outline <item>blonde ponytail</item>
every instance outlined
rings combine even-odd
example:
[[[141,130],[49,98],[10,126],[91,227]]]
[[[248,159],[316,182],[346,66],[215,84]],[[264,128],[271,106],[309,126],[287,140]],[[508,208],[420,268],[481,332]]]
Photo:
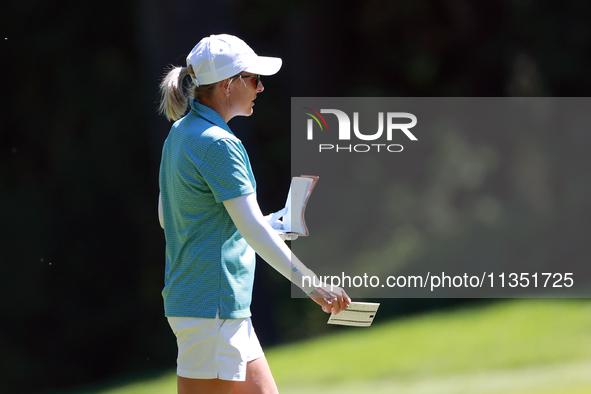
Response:
[[[158,113],[164,115],[169,120],[175,121],[182,117],[186,111],[189,104],[189,99],[194,99],[198,101],[205,97],[211,97],[214,93],[220,82],[204,85],[196,86],[192,79],[187,88],[187,94],[185,94],[183,87],[183,80],[188,75],[193,75],[193,70],[191,66],[186,67],[172,67],[164,76],[160,84],[160,99]],[[230,79],[232,80],[240,75],[238,74]]]
[[[192,70],[192,68],[186,67],[173,67],[164,76],[160,84],[160,99],[158,112],[163,115],[169,120],[175,121],[184,115],[187,109],[188,103],[188,99],[184,93],[183,84],[183,80]]]

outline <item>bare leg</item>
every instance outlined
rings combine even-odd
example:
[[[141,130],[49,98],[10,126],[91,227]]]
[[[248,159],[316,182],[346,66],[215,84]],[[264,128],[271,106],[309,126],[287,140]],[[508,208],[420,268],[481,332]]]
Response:
[[[239,381],[235,382],[232,392],[232,394],[278,394],[278,390],[267,361],[265,357],[263,356],[247,363],[246,381]]]
[[[177,381],[178,393],[179,394],[231,394],[235,381],[230,381],[218,379],[194,379],[184,378],[179,376]]]

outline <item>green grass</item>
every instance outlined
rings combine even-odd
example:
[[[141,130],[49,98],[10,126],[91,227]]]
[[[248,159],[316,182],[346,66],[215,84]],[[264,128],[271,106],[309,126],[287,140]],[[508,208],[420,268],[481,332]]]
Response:
[[[591,302],[575,300],[522,300],[502,302],[488,307],[427,314],[423,316],[388,322],[369,329],[350,329],[341,334],[273,349],[266,353],[282,393],[309,392],[320,389],[324,393],[358,393],[363,389],[373,393],[393,392],[395,388],[404,393],[528,393],[566,393],[591,392]],[[572,386],[571,391],[564,391],[567,383]]]
[[[374,324],[372,328],[348,328],[338,333],[308,341],[268,349],[266,353],[281,394],[321,392],[326,393],[415,393],[460,394],[464,393],[517,394],[575,394],[591,392],[591,300],[516,300],[500,302],[490,306],[427,314],[420,316]],[[172,373],[163,377],[95,393],[102,394],[154,394],[175,393],[176,376]]]

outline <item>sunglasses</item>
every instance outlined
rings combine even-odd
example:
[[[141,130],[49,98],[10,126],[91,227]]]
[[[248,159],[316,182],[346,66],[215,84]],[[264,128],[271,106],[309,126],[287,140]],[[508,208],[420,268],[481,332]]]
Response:
[[[240,75],[241,78],[256,78],[255,89],[257,89],[261,80],[261,76],[257,74],[258,75]]]

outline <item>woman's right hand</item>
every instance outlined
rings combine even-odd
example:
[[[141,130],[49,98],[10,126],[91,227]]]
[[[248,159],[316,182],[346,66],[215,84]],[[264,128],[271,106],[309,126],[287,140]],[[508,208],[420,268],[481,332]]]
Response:
[[[312,300],[322,307],[322,310],[327,313],[332,313],[337,314],[342,311],[347,309],[351,302],[350,298],[342,288],[335,286],[327,286],[325,283],[324,285],[316,287],[314,291],[310,296]]]

